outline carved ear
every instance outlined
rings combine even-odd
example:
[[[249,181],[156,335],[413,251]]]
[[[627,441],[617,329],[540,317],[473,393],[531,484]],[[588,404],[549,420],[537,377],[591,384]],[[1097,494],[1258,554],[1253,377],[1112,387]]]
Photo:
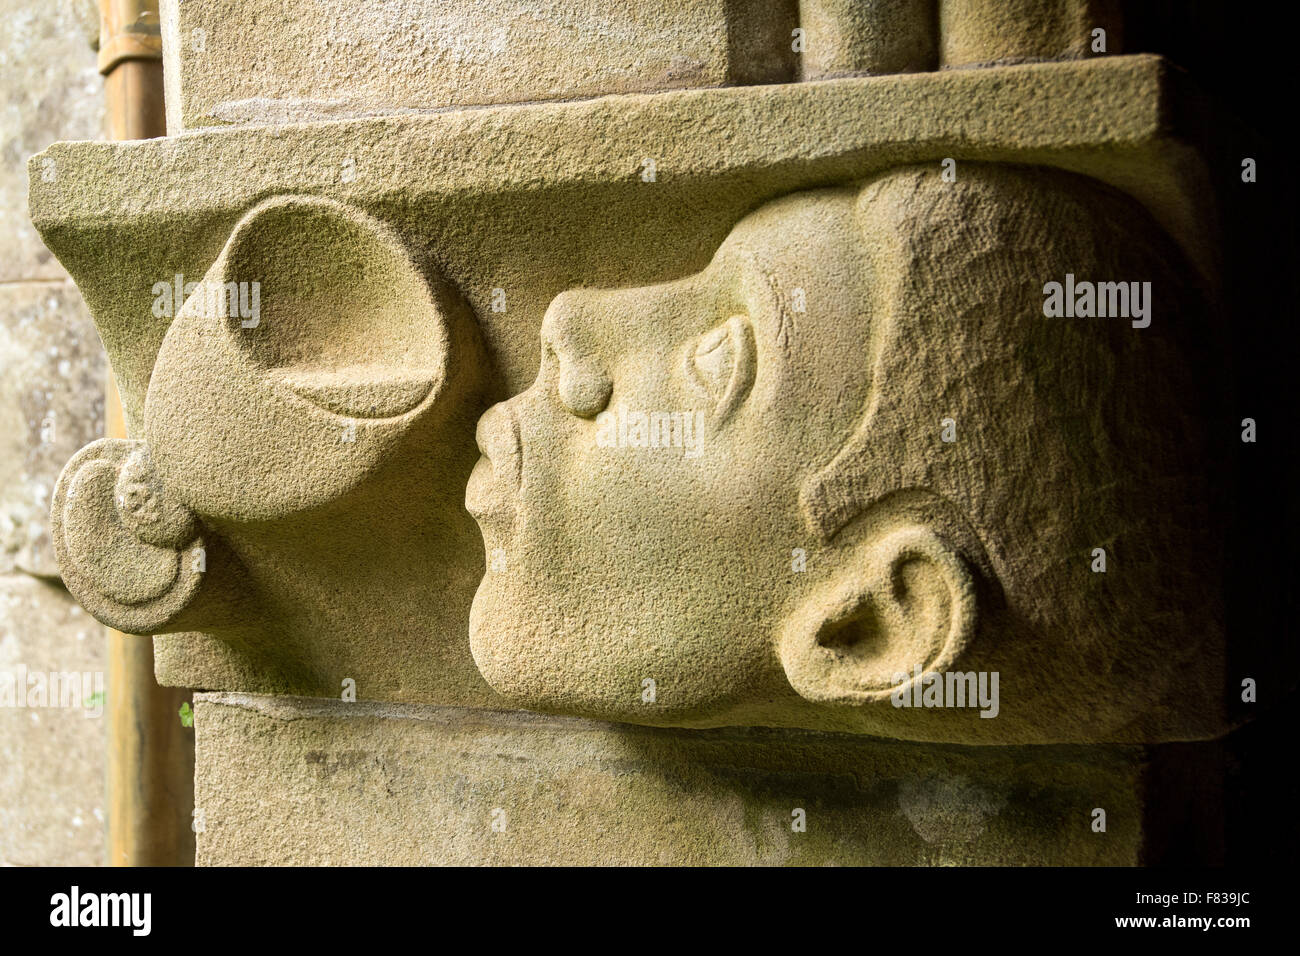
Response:
[[[103,623],[130,633],[148,633],[161,629],[191,602],[201,584],[201,573],[183,558],[185,550],[204,547],[193,516],[184,506],[170,502],[152,472],[143,442],[104,438],[82,449],[70,460],[60,476],[52,501],[52,538],[63,578],[72,595]]]
[[[127,633],[148,634],[187,629],[200,622],[206,625],[231,623],[229,609],[235,560],[221,548],[221,559],[210,552],[193,513],[166,491],[153,468],[145,442],[119,439],[102,439],[78,451],[61,473],[52,500],[52,539],[63,580],[74,597],[102,623]]]
[[[828,703],[856,705],[887,699],[900,686],[910,686],[916,672],[942,672],[950,668],[970,642],[975,630],[977,606],[974,576],[964,560],[930,529],[920,525],[909,525],[849,546],[833,577],[818,588],[782,626],[778,653],[791,686],[806,699]]]

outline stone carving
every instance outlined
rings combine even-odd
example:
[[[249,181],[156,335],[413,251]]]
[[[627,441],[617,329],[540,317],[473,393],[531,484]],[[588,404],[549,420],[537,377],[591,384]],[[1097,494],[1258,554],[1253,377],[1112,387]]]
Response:
[[[1212,380],[1194,371],[1206,342],[1205,289],[1175,247],[1137,203],[1098,182],[1047,169],[967,164],[953,183],[935,166],[896,169],[857,185],[798,193],[770,202],[737,224],[703,272],[646,288],[575,289],[557,296],[543,319],[541,371],[531,388],[483,415],[466,503],[482,528],[490,564],[471,611],[471,647],[480,672],[510,702],[536,709],[663,726],[782,725],[958,742],[1030,742],[1183,738],[1213,732],[1207,713],[1220,696],[1222,637],[1205,469],[1202,401]],[[1151,282],[1151,322],[1044,315],[1044,286],[1065,279]]]
[[[1220,358],[1203,321],[1225,258],[1225,289],[1251,296],[1253,208],[1268,204],[1267,152],[1200,96],[1226,85],[1221,55],[1187,62],[1193,25],[1115,0],[163,0],[168,136],[136,143],[56,143],[29,164],[32,221],[84,293],[115,373],[130,441],[102,442],[76,456],[54,502],[65,571],[74,589],[105,621],[155,634],[156,678],[194,697],[198,860],[203,863],[1162,863],[1221,859],[1225,811],[1246,801],[1236,742],[1204,739],[1252,709],[1261,652],[1227,670],[1217,592],[1227,585],[1236,634],[1265,616],[1239,613],[1264,561],[1241,532],[1249,510],[1215,514],[1213,458],[1232,459],[1244,489],[1269,445],[1242,445],[1207,414],[1267,416],[1262,394],[1215,402],[1219,379],[1257,368],[1248,346]],[[1222,691],[1251,677],[1251,705]]]
[[[367,613],[366,579],[377,572],[380,553],[437,575],[439,547],[464,553],[459,532],[437,526],[469,471],[472,424],[487,365],[471,315],[431,262],[417,261],[394,232],[370,216],[332,200],[285,196],[260,203],[243,217],[201,283],[158,282],[156,312],[181,302],[153,366],[140,440],[101,440],[80,451],[63,471],[53,501],[53,537],[69,589],[98,619],[132,634],[202,630],[246,646],[280,645],[280,666],[325,667],[332,639],[318,633],[324,616],[335,641],[347,641],[347,616]],[[428,601],[424,623],[463,636],[468,588],[463,603]],[[347,657],[334,654],[332,686],[348,675]],[[401,517],[406,535],[383,534],[384,524]],[[376,508],[376,501],[395,497],[406,502],[401,510]],[[392,641],[410,642],[399,626]]]
[[[173,498],[161,483],[144,442],[104,438],[79,451],[67,465],[55,490],[52,506],[55,546],[65,582],[75,597],[102,621],[127,632],[144,633],[176,623],[200,590],[206,565],[206,547],[193,511]]]
[[[476,458],[473,423],[490,403],[524,391],[537,374],[539,332],[549,302],[568,289],[649,286],[701,270],[728,232],[747,213],[778,197],[918,163],[940,174],[955,163],[959,182],[977,161],[1032,162],[1092,177],[1132,196],[1210,275],[1215,245],[1199,161],[1190,161],[1177,111],[1177,77],[1155,57],[1096,60],[419,114],[279,128],[269,137],[262,126],[120,143],[56,144],[31,163],[33,221],[85,294],[118,381],[129,435],[144,446],[141,462],[164,498],[193,513],[206,570],[184,607],[120,604],[95,595],[113,593],[104,567],[97,583],[73,567],[76,591],[109,622],[154,635],[156,673],[161,684],[259,693],[335,697],[353,685],[359,699],[480,707],[502,705],[476,667],[468,640],[471,601],[487,569],[515,560],[504,546],[485,549],[464,490]],[[768,272],[791,303],[777,341],[795,355],[806,318],[795,299],[819,300],[811,282]],[[1183,713],[1131,734],[1222,731],[1222,709],[1186,719]],[[707,424],[681,407],[650,408],[663,413],[693,456]],[[700,375],[717,374],[732,347],[729,331],[704,351]],[[450,342],[446,379],[426,402],[418,397],[438,376],[437,342]],[[976,99],[1017,123],[990,123],[961,104]],[[618,445],[618,400],[597,435]],[[116,510],[100,509],[106,540],[118,540]],[[116,470],[139,446],[102,454]],[[173,566],[196,559],[184,542],[172,550]],[[643,159],[652,158],[666,176],[643,180]],[[861,115],[892,115],[900,125],[864,124]],[[927,734],[951,718],[926,711]],[[756,134],[737,139],[730,131],[744,125]],[[47,182],[39,170],[56,167],[61,175]],[[1119,109],[1140,101],[1155,112]]]

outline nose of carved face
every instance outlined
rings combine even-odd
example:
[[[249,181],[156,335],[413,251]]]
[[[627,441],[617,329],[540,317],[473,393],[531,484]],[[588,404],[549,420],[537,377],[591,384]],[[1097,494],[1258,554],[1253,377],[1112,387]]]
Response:
[[[479,420],[476,432],[476,440],[482,456],[471,474],[466,493],[466,507],[473,516],[481,521],[511,509],[520,486],[522,473],[522,451],[518,421],[510,411],[506,402],[492,407]]]

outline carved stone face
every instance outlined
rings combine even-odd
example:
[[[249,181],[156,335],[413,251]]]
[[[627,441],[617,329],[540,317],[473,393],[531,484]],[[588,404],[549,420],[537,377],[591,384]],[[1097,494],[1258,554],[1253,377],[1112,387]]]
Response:
[[[823,357],[862,347],[858,316],[871,281],[853,221],[855,191],[833,190],[771,203],[738,224],[702,273],[647,288],[569,291],[555,298],[543,321],[541,373],[528,391],[489,410],[479,423],[480,461],[470,480],[466,503],[483,528],[489,568],[471,613],[472,651],[481,670],[495,688],[535,707],[568,709],[638,722],[720,720],[758,697],[791,695],[772,646],[771,632],[792,590],[794,549],[810,546],[799,510],[799,483],[811,463],[842,444],[860,414],[868,382],[847,363],[825,366]]]
[[[1069,173],[969,164],[954,184],[921,167],[888,172],[860,187],[798,193],[767,204],[737,224],[703,272],[646,288],[568,291],[554,299],[543,321],[541,371],[532,387],[479,420],[480,459],[469,482],[467,505],[482,527],[489,566],[471,609],[471,649],[480,672],[507,700],[530,708],[648,724],[797,726],[932,740],[1009,743],[1173,738],[1202,732],[1197,703],[1218,694],[1221,639],[1204,480],[1205,426],[1186,349],[1203,344],[1198,284],[1164,233],[1129,198]],[[1044,288],[1068,275],[1152,285],[1156,321],[1053,317],[1044,313]],[[960,688],[997,698],[955,704]]]

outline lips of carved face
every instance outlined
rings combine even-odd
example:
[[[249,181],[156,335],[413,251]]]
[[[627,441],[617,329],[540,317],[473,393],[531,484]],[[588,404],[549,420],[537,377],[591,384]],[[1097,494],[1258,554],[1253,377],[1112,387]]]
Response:
[[[522,448],[518,422],[501,404],[489,409],[479,420],[476,431],[476,440],[482,456],[472,472],[466,491],[466,508],[478,519],[507,508],[513,495],[518,492],[522,479]]]

